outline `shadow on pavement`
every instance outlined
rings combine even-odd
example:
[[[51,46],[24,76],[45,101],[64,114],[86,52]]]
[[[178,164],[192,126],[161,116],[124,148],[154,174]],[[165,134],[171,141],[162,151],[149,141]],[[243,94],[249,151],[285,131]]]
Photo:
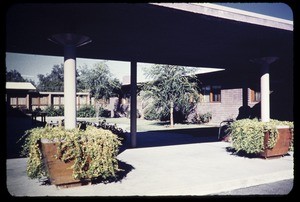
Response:
[[[97,184],[102,183],[107,184],[105,183],[119,182],[126,177],[128,173],[135,169],[132,165],[126,163],[120,160],[118,160],[118,165],[120,170],[117,172],[115,177],[105,178],[107,179],[100,178],[94,179],[92,180],[92,184]]]
[[[20,153],[22,148],[22,144],[24,143],[24,137],[20,142],[19,140],[25,133],[25,131],[39,126],[44,126],[44,123],[43,123],[39,121],[32,121],[31,116],[25,114],[19,110],[18,109],[14,109],[10,107],[11,108],[7,108],[6,123],[6,151],[7,153],[6,158],[19,158],[21,157]]]
[[[185,144],[199,143],[210,142],[215,142],[219,141],[218,138],[218,133],[219,127],[208,127],[206,128],[202,128],[180,129],[160,130],[156,130],[144,132],[137,132],[136,139],[136,148],[152,147],[161,146],[167,146]],[[131,148],[130,139],[131,139],[130,134],[131,133],[127,133],[127,140],[121,148],[120,153],[127,149]]]
[[[264,157],[258,154],[254,153],[248,153],[244,151],[240,150],[242,151],[237,151],[232,147],[227,147],[225,148],[228,153],[230,153],[230,155],[235,155],[241,157],[250,158],[248,159],[257,158],[265,159]],[[272,159],[281,158],[282,156],[276,156],[272,157],[267,158],[269,159]],[[290,156],[290,154],[288,153],[284,155],[283,156],[285,156]]]
[[[202,128],[196,127],[198,128],[183,128],[185,129],[175,128],[167,130],[155,130],[143,132],[138,132],[136,136],[136,141],[137,145],[136,148],[150,147],[175,145],[197,143],[210,142],[214,142],[218,141],[218,127],[208,127]],[[20,111],[21,110],[9,108],[7,109],[6,124],[6,130],[7,158],[18,158],[22,157],[20,154],[22,147],[23,142],[24,144],[24,137],[20,142],[19,140],[25,133],[25,131],[39,126],[43,127],[45,124],[39,121],[32,121],[31,116],[25,114]],[[120,148],[118,153],[120,153],[127,149],[131,148],[131,140],[130,133],[126,133],[126,140]]]

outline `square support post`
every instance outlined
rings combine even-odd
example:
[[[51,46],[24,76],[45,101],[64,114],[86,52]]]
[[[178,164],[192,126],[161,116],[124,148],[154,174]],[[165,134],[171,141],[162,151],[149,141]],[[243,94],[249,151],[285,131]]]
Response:
[[[261,73],[260,80],[261,101],[261,121],[264,122],[269,122],[270,120],[270,83],[269,74],[270,64],[274,62],[279,58],[276,57],[264,57],[260,58],[252,59],[251,62],[252,62],[259,65]]]
[[[130,131],[131,147],[134,148],[136,147],[136,140],[137,122],[137,62],[135,61],[131,61],[131,76],[130,95]]]
[[[261,70],[260,87],[261,91],[261,121],[264,122],[269,122],[270,120],[270,93],[269,74],[269,64],[265,63],[263,65],[262,63]]]

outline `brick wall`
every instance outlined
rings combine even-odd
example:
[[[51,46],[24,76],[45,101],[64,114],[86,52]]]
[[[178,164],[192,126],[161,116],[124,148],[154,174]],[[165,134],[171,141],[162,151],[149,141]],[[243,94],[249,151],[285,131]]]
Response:
[[[221,102],[209,103],[198,103],[197,108],[197,113],[203,114],[209,112],[212,114],[212,119],[210,123],[212,123],[219,124],[220,122],[230,118],[235,119],[236,119],[239,114],[239,109],[243,104],[243,92],[242,88],[238,88],[234,89],[222,89],[221,92]],[[248,87],[248,93],[247,102],[249,107],[251,108],[258,103],[256,102],[251,102],[250,99],[250,90]]]
[[[231,118],[235,119],[238,115],[239,113],[239,109],[242,105],[242,98],[243,100],[242,93],[242,88],[238,88],[240,89],[225,89],[221,90],[221,102],[209,103],[199,103],[197,106],[197,112],[201,114],[208,112],[212,113],[212,118],[211,123],[215,123],[219,124],[222,121]]]

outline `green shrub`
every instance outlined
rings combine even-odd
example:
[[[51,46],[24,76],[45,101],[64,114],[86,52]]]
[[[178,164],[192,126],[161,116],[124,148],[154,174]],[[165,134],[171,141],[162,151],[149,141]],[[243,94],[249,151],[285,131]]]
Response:
[[[270,149],[274,147],[276,143],[278,137],[278,133],[277,126],[283,126],[281,125],[289,126],[293,132],[293,122],[274,120],[271,119],[270,122],[262,122],[257,119],[240,119],[242,120],[237,120],[230,124],[229,129],[231,136],[232,147],[238,152],[243,151],[249,154],[254,154],[258,153],[263,152],[264,148],[264,138],[265,132],[269,131],[270,135],[269,142],[268,140],[267,147]],[[292,149],[293,145],[291,145],[290,150]]]
[[[111,116],[111,111],[107,109],[101,108],[99,110],[99,116],[101,117],[110,118]]]
[[[146,109],[144,113],[144,119],[147,120],[159,120],[160,118],[160,114],[156,111],[152,109]]]
[[[90,105],[88,105],[81,107],[77,112],[77,117],[95,117],[96,111],[94,107]]]
[[[59,142],[57,149],[57,156],[55,157],[65,162],[70,160],[74,160],[73,171],[73,179],[91,179],[99,177],[105,179],[109,177],[115,176],[116,172],[119,171],[118,164],[116,157],[118,153],[118,149],[121,144],[120,140],[117,135],[113,134],[111,131],[97,128],[92,126],[87,126],[85,130],[79,130],[78,128],[70,130],[65,130],[62,126],[54,127],[47,126],[43,128],[35,128],[26,131],[25,137],[25,141],[23,145],[22,155],[28,157],[27,168],[27,174],[30,179],[37,178],[47,177],[48,174],[42,159],[42,153],[40,149],[39,141],[44,138],[52,141]]]
[[[117,135],[120,139],[123,144],[126,140],[126,131],[121,128],[116,125],[118,124],[111,124],[107,123],[105,119],[101,121],[98,122],[100,123],[96,126],[99,128],[106,129],[104,130],[109,130],[113,133]]]
[[[209,112],[205,112],[207,113],[201,114],[196,113],[192,119],[191,122],[195,124],[199,124],[208,123],[212,118],[212,114]]]
[[[47,113],[47,116],[64,116],[64,108],[63,106],[59,106],[59,108],[55,108],[52,104],[51,106],[49,106],[45,109],[42,111]]]

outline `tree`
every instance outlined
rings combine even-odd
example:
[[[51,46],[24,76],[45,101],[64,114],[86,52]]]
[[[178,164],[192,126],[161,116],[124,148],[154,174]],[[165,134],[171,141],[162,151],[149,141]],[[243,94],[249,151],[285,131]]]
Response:
[[[25,82],[25,80],[17,70],[11,70],[8,72],[6,72],[6,81],[9,82]]]
[[[38,78],[39,80],[38,84],[37,89],[41,91],[60,92],[64,91],[64,68],[63,64],[59,64],[61,65],[54,65],[50,74],[42,75],[44,74],[38,74]]]
[[[20,73],[16,70],[10,70],[8,73],[6,70],[6,81],[9,82],[29,82],[33,84],[35,87],[35,83],[34,81],[30,79],[31,80],[27,79],[24,79]]]
[[[143,85],[144,94],[143,98],[147,100],[150,99],[152,100],[152,104],[150,106],[151,109],[156,111],[160,116],[160,118],[165,117],[170,117],[170,126],[173,127],[174,125],[174,110],[183,114],[185,114],[189,111],[192,104],[191,100],[197,101],[199,96],[198,95],[198,82],[195,75],[194,76],[193,71],[182,66],[166,65],[155,65],[146,72],[146,76],[154,80],[148,82]]]
[[[44,74],[39,74],[37,75],[39,80],[37,88],[41,91],[59,92],[63,92],[64,90],[64,64],[59,64],[61,65],[54,65],[52,69],[50,74],[42,75]],[[76,71],[76,75],[77,83],[76,88],[77,92],[79,92],[83,91],[84,87],[82,86],[85,86],[79,78],[79,74],[77,68]]]
[[[83,90],[84,89],[89,91],[91,95],[95,98],[96,108],[96,118],[97,116],[98,118],[100,105],[101,105],[101,108],[106,102],[106,100],[113,96],[117,94],[121,87],[121,84],[119,80],[115,78],[113,78],[111,73],[105,61],[101,62],[99,62],[95,64],[94,63],[94,68],[91,69],[87,68],[82,68],[79,75],[80,88]],[[100,103],[100,101],[101,100],[104,102]]]

